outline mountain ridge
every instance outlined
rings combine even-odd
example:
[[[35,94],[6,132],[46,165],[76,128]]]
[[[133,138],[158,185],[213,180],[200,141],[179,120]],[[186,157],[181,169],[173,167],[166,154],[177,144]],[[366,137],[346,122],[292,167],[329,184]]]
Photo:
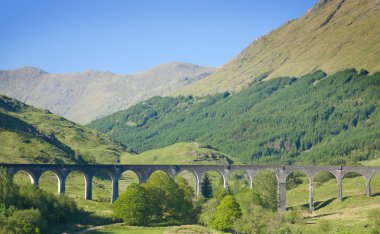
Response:
[[[317,70],[323,70],[330,74],[334,73],[347,68],[365,69],[371,72],[380,71],[380,42],[379,38],[380,32],[380,2],[376,0],[320,0],[300,18],[288,21],[278,28],[255,40],[237,56],[228,62],[207,78],[173,92],[171,96],[184,95],[192,95],[201,96],[228,91],[237,92],[251,83],[261,80],[266,80],[283,76],[293,76],[298,77]]]
[[[204,67],[189,63],[172,62],[160,65],[146,71],[132,75],[118,74],[106,71],[87,70],[79,72],[56,74],[47,72],[37,68],[30,67],[26,67],[10,70],[0,70],[0,94],[3,94],[39,108],[47,109],[54,113],[79,123],[87,123],[95,119],[126,108],[138,102],[155,95],[164,95],[177,89],[207,76],[215,70],[211,67]]]

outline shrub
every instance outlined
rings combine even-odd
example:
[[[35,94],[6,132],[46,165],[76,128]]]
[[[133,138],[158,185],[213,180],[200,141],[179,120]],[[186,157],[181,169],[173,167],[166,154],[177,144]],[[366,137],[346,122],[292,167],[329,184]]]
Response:
[[[220,204],[217,208],[214,219],[211,222],[211,227],[221,230],[227,231],[228,230],[232,230],[234,226],[234,222],[242,216],[242,212],[241,212],[239,203],[237,203],[236,198],[231,195],[227,195],[229,196],[224,197]]]
[[[145,189],[141,187],[138,184],[134,183],[127,187],[126,192],[119,196],[119,198],[114,202],[113,209],[115,217],[122,219],[126,224],[131,225],[143,225],[147,224],[148,219],[149,215],[149,209],[148,200]]]

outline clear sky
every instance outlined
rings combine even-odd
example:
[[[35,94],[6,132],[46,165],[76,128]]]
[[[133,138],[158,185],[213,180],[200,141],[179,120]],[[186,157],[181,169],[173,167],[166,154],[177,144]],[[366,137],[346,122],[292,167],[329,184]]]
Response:
[[[189,62],[209,66],[220,66],[237,55],[256,38],[269,32],[289,20],[300,17],[315,4],[316,0],[64,0],[60,1],[48,0],[0,0],[0,69],[11,69],[26,66],[33,66],[52,73],[74,72],[91,69],[130,74],[145,70],[160,64],[173,61]]]

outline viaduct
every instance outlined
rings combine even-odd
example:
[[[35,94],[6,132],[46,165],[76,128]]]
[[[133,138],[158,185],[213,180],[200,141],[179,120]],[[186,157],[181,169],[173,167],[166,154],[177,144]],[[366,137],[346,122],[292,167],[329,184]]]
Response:
[[[337,197],[340,202],[342,199],[342,180],[345,174],[351,172],[355,172],[360,174],[365,178],[366,184],[366,195],[371,196],[370,180],[378,172],[380,172],[380,167],[363,167],[329,166],[289,166],[257,165],[163,165],[71,165],[33,164],[0,164],[0,167],[5,167],[12,176],[20,171],[25,171],[30,177],[31,181],[34,185],[38,186],[39,179],[44,172],[49,171],[53,172],[58,177],[58,193],[62,195],[65,191],[65,185],[67,176],[74,171],[78,171],[82,173],[85,179],[85,199],[92,200],[92,180],[95,173],[99,171],[104,171],[108,173],[111,179],[112,183],[111,202],[113,202],[118,198],[119,179],[122,173],[126,171],[133,171],[138,177],[140,183],[145,182],[154,171],[162,171],[168,174],[169,176],[174,177],[179,173],[185,171],[193,173],[196,180],[196,195],[201,196],[201,179],[204,174],[209,171],[216,171],[222,176],[224,188],[228,190],[228,184],[229,174],[235,171],[244,171],[248,176],[250,180],[250,188],[253,189],[253,183],[256,173],[263,170],[272,170],[276,175],[278,183],[278,206],[279,210],[286,210],[286,179],[289,174],[293,172],[300,171],[305,173],[309,179],[309,206],[310,210],[314,210],[314,185],[313,183],[315,175],[319,172],[324,171],[330,172],[337,179],[338,192]]]

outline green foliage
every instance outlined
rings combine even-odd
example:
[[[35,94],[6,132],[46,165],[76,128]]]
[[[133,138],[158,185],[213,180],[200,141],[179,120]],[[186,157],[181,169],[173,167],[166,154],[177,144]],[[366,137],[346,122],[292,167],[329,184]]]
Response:
[[[182,189],[184,196],[185,200],[191,203],[193,201],[194,197],[194,191],[192,187],[191,187],[186,179],[180,176],[177,176],[175,179],[175,181],[178,185],[181,191]]]
[[[201,186],[201,189],[202,193],[205,198],[211,198],[212,196],[212,187],[210,179],[207,173],[205,173]]]
[[[369,76],[365,71],[359,72],[353,69],[348,69],[329,76],[320,71],[306,75],[299,79],[285,77],[255,83],[251,86],[235,94],[229,95],[220,94],[201,98],[173,97],[155,97],[128,109],[95,121],[90,126],[108,134],[113,138],[128,145],[132,149],[138,152],[170,145],[179,142],[189,142],[196,141],[215,146],[220,150],[246,163],[255,162],[265,163],[273,162],[290,164],[294,163],[311,164],[330,164],[347,165],[372,158],[380,151],[380,114],[379,110],[380,90],[380,72]],[[127,126],[128,121],[139,123],[135,126]]]
[[[5,168],[0,168],[0,204],[3,204],[7,209],[11,204],[15,204],[16,199],[17,201],[17,195],[16,197],[17,192],[16,187],[13,182],[13,181],[10,176],[7,172]]]
[[[56,196],[39,189],[32,185],[27,185],[17,186],[4,168],[0,168],[0,186],[2,186],[0,192],[0,230],[3,233],[30,234],[37,234],[41,232],[44,232],[54,225],[66,222],[71,220],[78,210],[74,202],[70,199],[64,196]]]
[[[270,209],[274,211],[277,210],[278,200],[277,188],[278,186],[277,182],[277,178],[273,171],[266,170],[265,171],[261,171],[256,174],[254,181],[254,189],[255,193],[257,193],[260,199],[260,204],[264,207]]]
[[[113,206],[114,216],[123,219],[126,224],[133,225],[144,225],[152,223],[167,222],[182,222],[186,223],[193,222],[196,218],[196,212],[194,211],[192,202],[194,197],[193,191],[185,179],[177,178],[177,182],[173,179],[163,172],[154,172],[146,182],[141,185],[133,184],[128,187],[125,193],[121,194]]]
[[[53,114],[48,111],[35,108],[27,105],[17,100],[0,95],[0,137],[2,141],[0,145],[0,162],[13,163],[50,163],[54,164],[71,163],[114,163],[116,158],[125,152],[125,146],[113,141],[107,136]]]
[[[210,224],[214,217],[217,210],[218,205],[220,204],[220,200],[213,198],[209,199],[203,204],[201,211],[201,214],[199,215],[198,222],[201,224],[209,226]]]
[[[239,203],[236,201],[235,197],[231,195],[226,195],[228,196],[224,197],[217,208],[214,219],[211,222],[211,227],[215,228],[219,230],[233,230],[234,224],[234,222],[242,216],[242,212],[241,212]]]
[[[126,224],[134,226],[143,225],[147,224],[149,215],[149,205],[145,189],[135,183],[133,183],[127,187],[125,193],[121,194],[115,202],[113,206],[114,215],[118,218],[121,218]]]

